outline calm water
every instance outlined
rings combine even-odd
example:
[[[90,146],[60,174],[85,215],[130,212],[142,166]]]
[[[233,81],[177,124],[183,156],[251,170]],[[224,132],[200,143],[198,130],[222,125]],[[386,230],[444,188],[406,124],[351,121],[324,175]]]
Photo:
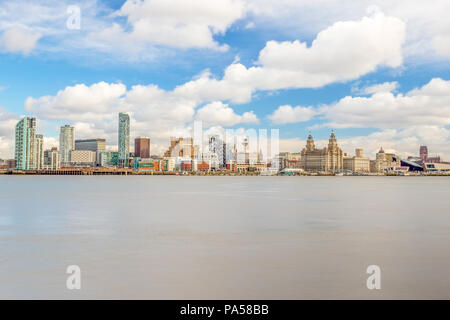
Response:
[[[212,298],[255,299],[329,299],[427,298],[450,299],[450,178],[442,177],[183,177],[107,176],[93,177],[71,176],[0,176],[0,298],[95,298],[208,299]],[[66,267],[73,264],[80,266],[82,274],[82,287],[80,291],[66,289]],[[366,286],[366,267],[373,264],[381,267],[381,290],[368,290]]]

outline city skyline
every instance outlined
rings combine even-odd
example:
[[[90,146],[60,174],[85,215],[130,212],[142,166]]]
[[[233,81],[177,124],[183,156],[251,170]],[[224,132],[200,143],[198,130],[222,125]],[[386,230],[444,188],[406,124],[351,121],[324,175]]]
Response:
[[[1,18],[7,23],[0,25],[0,66],[3,71],[0,75],[0,158],[12,158],[14,150],[13,128],[23,115],[38,118],[37,131],[44,135],[46,148],[58,147],[59,128],[65,124],[75,127],[79,139],[104,138],[110,147],[117,144],[117,112],[124,111],[130,114],[131,137],[150,136],[154,152],[163,152],[171,135],[186,137],[194,120],[202,120],[212,131],[216,128],[280,128],[280,150],[298,152],[306,135],[311,130],[319,143],[325,145],[331,128],[339,134],[342,149],[348,153],[364,143],[367,155],[373,157],[380,148],[406,156],[416,154],[417,146],[426,145],[445,160],[450,161],[450,56],[447,44],[446,20],[441,13],[449,10],[448,5],[440,3],[432,7],[414,0],[415,10],[402,10],[403,2],[361,1],[356,5],[338,5],[334,0],[319,4],[287,1],[276,5],[267,1],[261,6],[252,0],[220,0],[220,4],[210,6],[203,2],[205,12],[216,19],[197,20],[204,12],[199,8],[189,9],[190,15],[181,18],[169,7],[149,1],[135,3],[130,1],[79,3],[82,20],[79,30],[68,22],[67,3],[63,1],[52,5],[44,1],[33,6],[33,20],[27,10],[18,18],[13,13],[22,1],[10,6],[0,3]],[[163,39],[138,29],[134,18],[142,11],[142,19],[151,25],[152,29],[169,32]],[[159,17],[160,25],[153,25],[153,12],[165,12]],[[184,1],[176,2],[178,8],[186,8]],[[118,16],[129,22],[130,31],[127,26]],[[14,42],[15,37],[25,40],[21,43]],[[353,46],[343,45],[350,40]]]
[[[15,125],[15,159],[1,160],[0,167],[12,173],[24,171],[47,174],[50,170],[57,174],[77,174],[88,169],[100,168],[107,169],[104,174],[114,173],[121,174],[130,169],[138,173],[159,172],[167,171],[176,172],[218,172],[271,175],[276,174],[327,174],[366,175],[393,174],[397,175],[445,172],[450,171],[450,162],[442,161],[440,156],[432,156],[428,151],[428,147],[421,145],[419,149],[419,155],[409,156],[406,160],[396,153],[386,152],[381,145],[374,160],[364,156],[364,148],[357,147],[353,156],[341,149],[333,129],[326,145],[322,150],[316,146],[313,136],[310,131],[305,145],[301,152],[292,153],[279,150],[279,130],[270,130],[270,142],[268,138],[268,131],[250,129],[244,132],[231,130],[227,130],[219,134],[204,132],[202,121],[196,121],[191,137],[170,137],[170,145],[164,154],[151,155],[150,137],[135,137],[134,153],[130,149],[130,116],[124,112],[118,112],[118,142],[117,151],[106,150],[106,139],[97,138],[91,139],[75,139],[74,128],[68,125],[61,126],[60,131],[61,151],[55,147],[44,149],[44,135],[36,133],[36,118],[24,117]],[[108,168],[116,168],[109,172]]]
[[[142,158],[148,158],[151,156],[150,151],[150,137],[139,136],[133,137],[130,134],[131,127],[129,114],[119,111],[118,116],[119,124],[117,133],[118,139],[118,143],[114,145],[107,144],[106,139],[102,138],[95,138],[91,137],[83,139],[75,139],[75,127],[68,125],[60,126],[59,145],[57,146],[53,145],[45,147],[43,142],[45,138],[44,135],[36,133],[36,123],[38,119],[31,117],[25,117],[18,121],[16,125],[16,133],[17,131],[17,126],[27,119],[33,119],[33,125],[34,135],[40,139],[38,149],[49,150],[54,148],[58,149],[61,155],[61,160],[63,163],[65,158],[64,154],[76,149],[76,142],[89,144],[94,143],[96,144],[101,143],[101,150],[118,152],[121,156],[121,160],[125,160],[128,156],[136,151],[136,147],[143,148],[143,152],[148,156]],[[226,129],[212,131],[206,130],[204,133],[202,128],[202,135],[208,139],[217,136],[226,135]],[[171,141],[175,136],[171,135],[167,144],[157,155],[161,156],[166,153],[168,148],[170,150]],[[428,146],[420,145],[415,149],[419,148],[419,157],[423,159],[423,154],[428,154]],[[241,129],[233,132],[239,136],[244,136],[254,128],[250,128],[246,130]],[[429,154],[431,159],[438,159],[439,162],[441,157],[439,152],[435,150]],[[300,145],[295,151],[280,150],[280,152],[300,152],[304,145]],[[196,130],[193,129],[185,135],[185,139],[191,137]],[[324,146],[328,144],[330,140],[320,140],[318,144]],[[309,142],[312,138],[311,130],[309,131],[306,146],[308,147]],[[417,156],[417,153],[408,154],[409,157]],[[135,143],[142,141],[143,146],[141,147]],[[381,143],[375,154],[381,149],[383,149]],[[395,150],[390,150],[385,148],[386,151],[396,153]],[[84,150],[91,150],[92,148],[80,148]],[[197,121],[200,125],[202,127],[202,121]],[[359,149],[362,146],[360,145],[353,150]],[[333,136],[336,130],[331,130]],[[314,141],[312,146],[314,149]],[[347,154],[350,152],[344,152]]]

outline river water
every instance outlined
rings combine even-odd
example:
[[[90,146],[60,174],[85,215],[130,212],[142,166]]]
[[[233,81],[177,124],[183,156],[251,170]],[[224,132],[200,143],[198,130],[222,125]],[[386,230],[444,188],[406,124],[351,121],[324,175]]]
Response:
[[[450,177],[215,177],[167,176],[0,176],[0,298],[108,299],[112,298],[143,299],[450,299]],[[81,270],[81,290],[66,289],[66,267],[77,264]],[[380,266],[381,290],[368,290],[366,268],[371,265]]]

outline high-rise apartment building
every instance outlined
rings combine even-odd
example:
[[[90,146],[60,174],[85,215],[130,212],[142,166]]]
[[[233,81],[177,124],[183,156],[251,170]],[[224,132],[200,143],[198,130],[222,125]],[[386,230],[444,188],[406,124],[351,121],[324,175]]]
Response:
[[[121,166],[128,166],[129,151],[130,152],[129,148],[130,130],[130,118],[128,114],[120,111],[119,116],[118,141],[119,162]]]
[[[15,152],[16,168],[20,170],[34,170],[36,167],[36,118],[29,117],[25,117],[16,124],[15,131]]]
[[[135,141],[134,150],[135,148],[134,156],[137,157],[145,159],[146,158],[150,158],[150,138],[146,137],[138,137],[134,139],[136,140]]]
[[[62,163],[66,163],[70,162],[70,152],[75,149],[74,138],[74,127],[73,127],[69,125],[65,125],[60,128],[60,147],[61,161]]]
[[[38,170],[42,170],[44,165],[44,151],[43,146],[44,142],[43,135],[41,134],[36,134],[36,169]]]

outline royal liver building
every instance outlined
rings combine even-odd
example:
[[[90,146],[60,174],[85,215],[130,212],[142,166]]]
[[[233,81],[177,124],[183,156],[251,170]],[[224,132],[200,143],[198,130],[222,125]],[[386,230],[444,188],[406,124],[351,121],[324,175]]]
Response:
[[[321,172],[334,172],[339,171],[343,169],[343,154],[342,150],[338,147],[336,138],[334,132],[332,132],[330,137],[328,146],[322,149],[316,149],[312,135],[310,134],[307,141],[306,146],[301,152],[301,166],[304,170],[308,171]]]

